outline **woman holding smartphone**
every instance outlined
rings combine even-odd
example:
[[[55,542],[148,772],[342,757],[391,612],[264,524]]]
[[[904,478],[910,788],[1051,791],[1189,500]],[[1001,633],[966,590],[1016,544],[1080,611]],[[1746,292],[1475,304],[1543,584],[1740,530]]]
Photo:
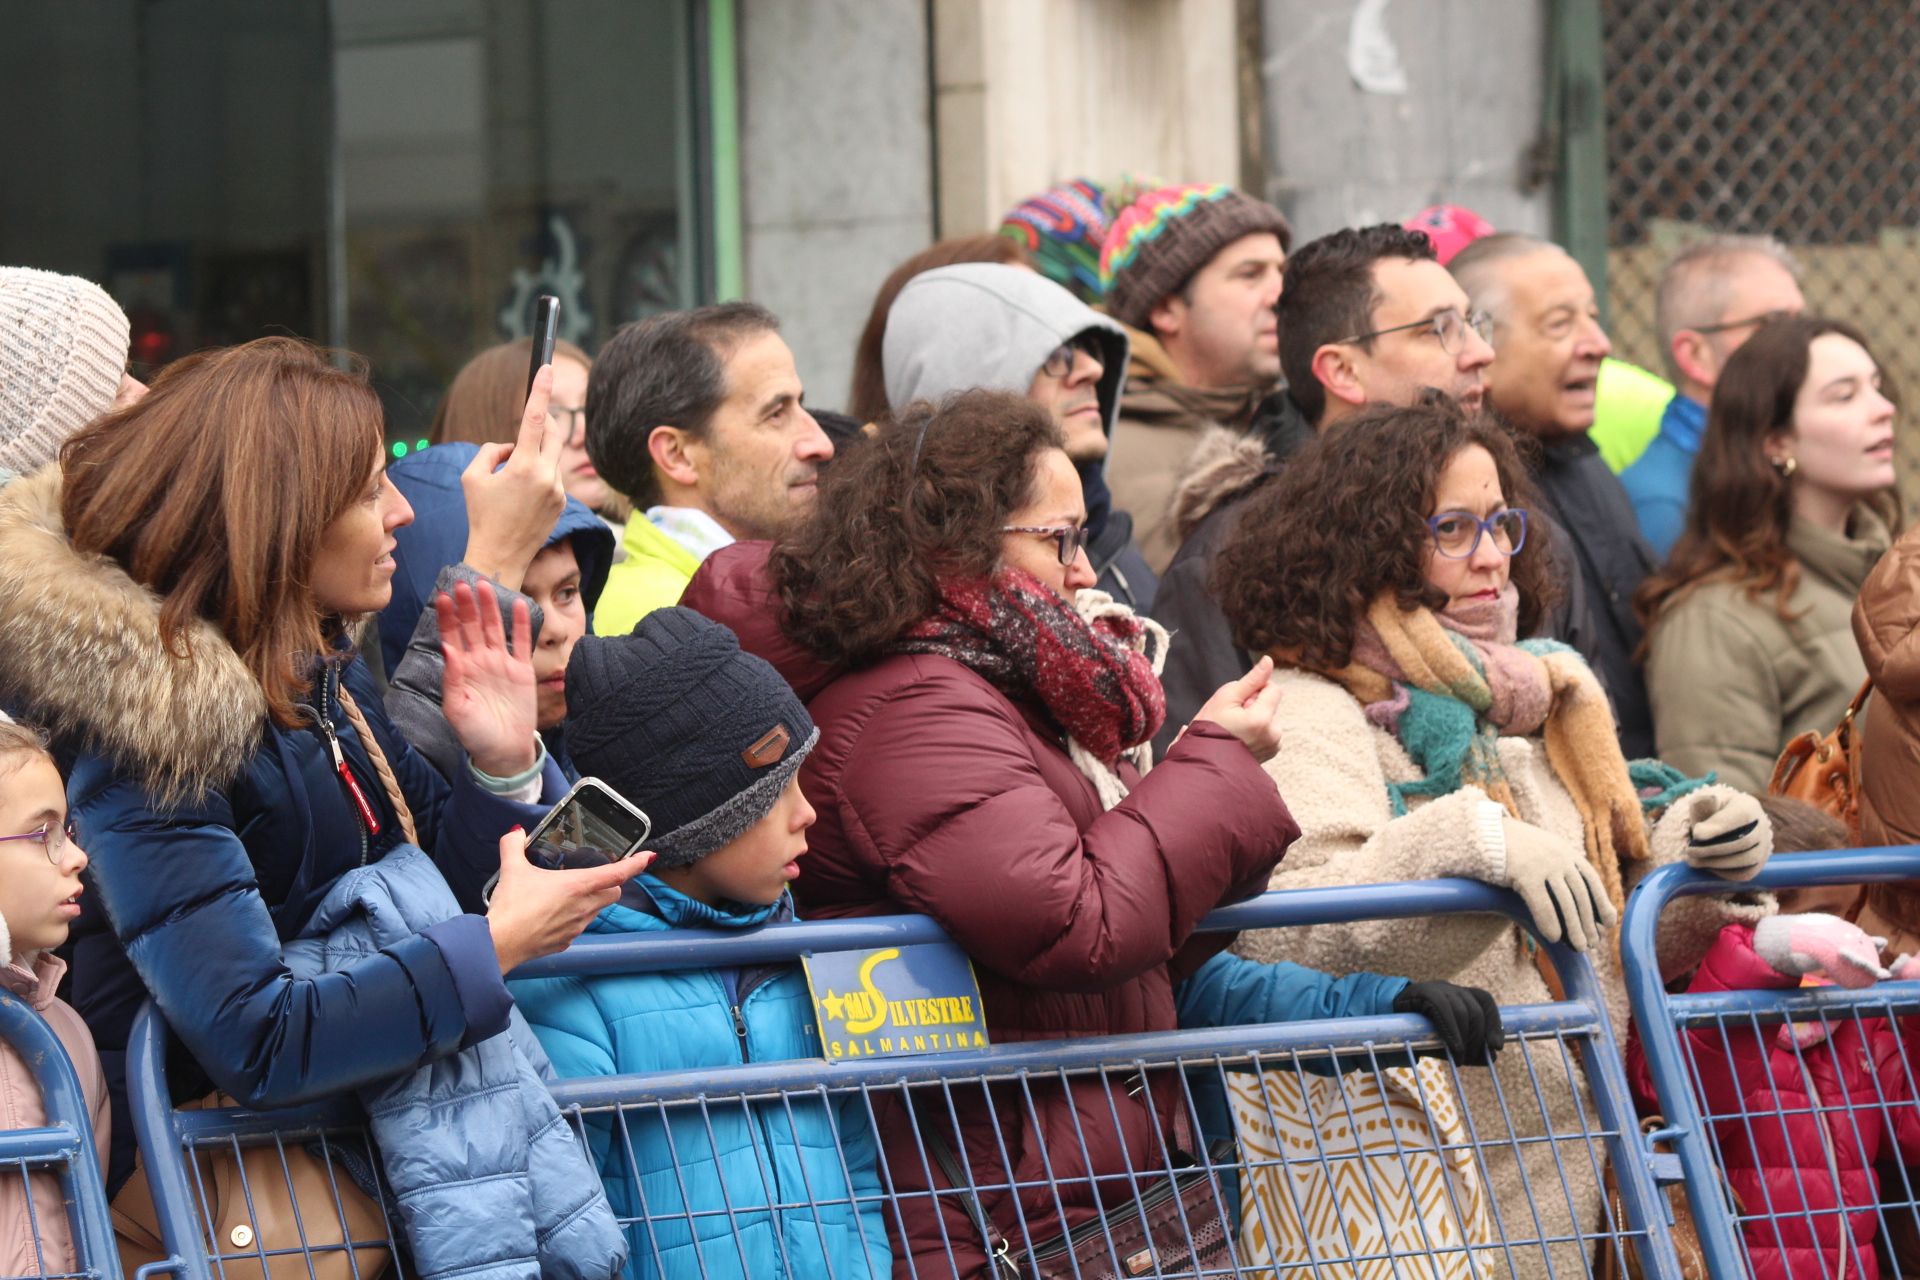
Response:
[[[110,1190],[134,1167],[122,1058],[135,1011],[150,993],[199,1070],[173,1072],[180,1099],[217,1087],[250,1107],[282,1107],[383,1081],[503,1031],[511,1006],[501,975],[526,959],[563,949],[647,859],[591,870],[539,873],[525,863],[515,824],[530,826],[565,787],[534,734],[535,686],[524,640],[509,653],[489,588],[441,604],[449,639],[445,712],[467,754],[467,766],[445,781],[397,735],[347,637],[351,621],[382,607],[390,591],[392,534],[412,513],[383,473],[382,409],[362,373],[341,370],[304,342],[272,337],[171,364],[144,400],[99,419],[65,444],[59,466],[6,488],[0,505],[0,686],[72,756],[69,810],[93,863],[75,932],[74,999],[101,1046],[116,1110]],[[281,954],[342,875],[412,843],[426,849],[467,912],[338,972],[296,978]],[[547,426],[548,371],[529,396],[519,441],[503,468],[486,470],[495,536],[543,539],[559,509],[558,433]],[[480,887],[496,869],[514,886],[481,915]]]

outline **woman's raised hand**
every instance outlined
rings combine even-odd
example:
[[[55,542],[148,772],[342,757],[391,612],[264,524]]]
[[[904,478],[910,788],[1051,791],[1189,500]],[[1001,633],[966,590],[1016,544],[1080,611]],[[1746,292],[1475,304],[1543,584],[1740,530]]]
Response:
[[[1276,755],[1282,739],[1278,723],[1280,689],[1272,680],[1274,665],[1271,657],[1262,657],[1246,675],[1221,687],[1194,716],[1194,722],[1211,721],[1239,739],[1262,764]]]
[[[445,663],[442,703],[443,714],[477,769],[494,777],[512,777],[530,768],[537,757],[537,713],[536,682],[531,663],[532,644],[530,611],[524,597],[514,600],[512,647],[508,645],[497,594],[490,583],[482,582],[477,590],[462,581],[451,592],[437,595],[435,605]]]
[[[531,865],[525,855],[527,836],[517,827],[500,839],[501,871],[489,901],[487,917],[502,975],[530,960],[565,950],[601,910],[618,900],[621,885],[643,872],[656,856],[647,851],[602,867],[550,870]]]
[[[510,589],[517,590],[532,559],[544,547],[565,505],[565,492],[559,457],[568,432],[547,413],[553,378],[552,365],[546,365],[534,377],[515,444],[483,443],[460,477],[469,517],[469,534],[464,561],[473,568]]]

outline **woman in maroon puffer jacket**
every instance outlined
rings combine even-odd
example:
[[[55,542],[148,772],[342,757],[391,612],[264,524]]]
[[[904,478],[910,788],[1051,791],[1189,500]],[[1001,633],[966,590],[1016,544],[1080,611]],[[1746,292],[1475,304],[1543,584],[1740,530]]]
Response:
[[[800,779],[819,816],[794,890],[808,918],[915,912],[933,916],[975,962],[991,1037],[998,1042],[1167,1030],[1187,1025],[1385,1013],[1407,984],[1364,974],[1337,980],[1298,967],[1258,965],[1221,953],[1229,937],[1191,934],[1210,909],[1258,892],[1298,830],[1259,763],[1277,749],[1267,665],[1216,694],[1151,774],[1143,749],[1165,715],[1144,622],[1071,599],[1094,581],[1080,539],[1086,517],[1079,482],[1050,415],[1019,397],[980,391],[914,410],[835,464],[813,515],[781,545],[741,544],[710,556],[681,602],[731,626],[805,696],[822,736]],[[1039,1243],[1095,1217],[1094,1174],[1111,1208],[1128,1197],[1126,1172],[1165,1169],[1165,1147],[1193,1146],[1172,1121],[1181,1105],[1178,1080],[1157,1075],[1147,1099],[1119,1079],[952,1089],[964,1152],[996,1235]],[[942,1196],[937,1214],[924,1194],[928,1165],[904,1107],[878,1117],[915,1275],[979,1273],[987,1261],[958,1196]],[[915,1099],[925,1124],[953,1137],[943,1098]]]

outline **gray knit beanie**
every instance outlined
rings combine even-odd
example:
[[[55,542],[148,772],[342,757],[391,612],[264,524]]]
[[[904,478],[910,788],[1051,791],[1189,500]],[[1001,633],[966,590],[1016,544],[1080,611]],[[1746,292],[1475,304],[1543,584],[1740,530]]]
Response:
[[[127,363],[130,328],[127,316],[104,290],[83,278],[28,268],[0,268],[0,468],[26,475],[52,461],[67,437],[112,407]]]

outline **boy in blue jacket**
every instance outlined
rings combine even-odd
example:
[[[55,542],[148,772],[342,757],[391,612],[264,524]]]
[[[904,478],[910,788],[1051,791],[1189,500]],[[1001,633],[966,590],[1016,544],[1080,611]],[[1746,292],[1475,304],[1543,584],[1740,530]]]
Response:
[[[649,613],[629,636],[581,638],[567,667],[568,742],[575,764],[648,812],[656,861],[588,926],[591,933],[650,933],[678,928],[742,929],[793,917],[788,887],[816,815],[800,792],[797,771],[819,736],[802,702],[769,664],[740,650],[732,631],[683,608]],[[891,1265],[873,1135],[859,1100],[732,1103],[630,1113],[618,1128],[604,1121],[591,1134],[610,1201],[628,1229],[631,1277],[888,1277]],[[804,972],[791,965],[530,980],[511,984],[516,1001],[563,1077],[702,1069],[821,1055]]]

